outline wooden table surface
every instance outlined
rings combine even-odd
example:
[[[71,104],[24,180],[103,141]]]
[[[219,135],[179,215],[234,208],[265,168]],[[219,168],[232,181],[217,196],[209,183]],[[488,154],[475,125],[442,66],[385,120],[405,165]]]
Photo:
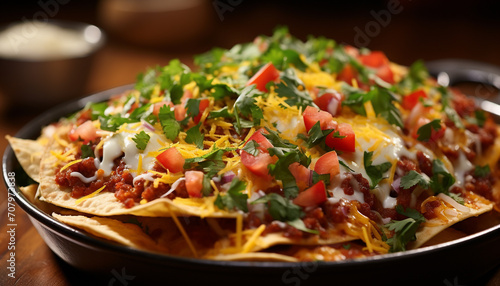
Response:
[[[273,27],[279,23],[289,25],[293,33],[304,39],[307,34],[323,35],[336,39],[340,42],[353,43],[356,31],[354,27],[364,27],[371,21],[375,21],[373,14],[387,7],[384,1],[379,1],[378,6],[362,8],[343,7],[349,11],[348,16],[337,11],[326,11],[320,7],[316,9],[295,4],[290,11],[284,12],[283,7],[287,2],[281,1],[274,5],[266,5],[263,0],[260,7],[244,2],[225,12],[223,21],[214,13],[216,20],[214,31],[208,42],[201,43],[184,49],[149,49],[126,44],[118,39],[111,38],[96,58],[84,95],[133,82],[137,73],[148,67],[167,64],[172,58],[179,58],[188,65],[192,65],[192,55],[215,45],[225,47],[241,41],[251,41],[254,36],[260,34],[270,34]],[[426,7],[406,6],[401,15],[392,15],[392,22],[381,30],[370,42],[369,47],[386,51],[390,59],[403,64],[409,64],[417,59],[429,60],[447,57],[473,59],[500,65],[500,36],[500,24],[498,19],[488,14],[489,6],[471,9],[455,10],[453,15],[439,10],[432,13],[424,13]],[[97,277],[80,271],[68,265],[52,253],[32,225],[24,211],[17,205],[9,212],[6,187],[2,184],[0,188],[0,285],[98,285],[109,284],[113,278],[112,274]],[[22,106],[5,106],[5,99],[0,102],[0,150],[5,150],[7,143],[3,138],[8,134],[13,135],[40,111],[25,111]],[[500,273],[494,270],[475,283],[478,285],[500,285]],[[8,276],[9,257],[11,250],[8,249],[10,240],[15,242],[15,279]],[[68,14],[61,13],[62,18],[78,18],[80,14],[70,9],[72,5],[68,5]],[[88,16],[88,12],[81,17],[82,20],[96,21],[96,16]],[[463,285],[458,281],[443,281],[443,285]],[[8,222],[8,212],[15,214],[15,222]],[[15,237],[8,231],[15,228]],[[20,19],[23,14],[17,14],[14,18]],[[474,10],[481,11],[479,15],[474,14]],[[8,223],[15,223],[14,228]]]

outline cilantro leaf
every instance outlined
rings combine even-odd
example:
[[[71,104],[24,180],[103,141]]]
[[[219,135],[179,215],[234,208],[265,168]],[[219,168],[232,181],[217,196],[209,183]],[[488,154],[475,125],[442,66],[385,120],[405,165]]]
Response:
[[[430,186],[431,188],[436,194],[443,193],[449,195],[449,188],[455,183],[455,179],[448,171],[445,167],[443,162],[438,159],[434,159],[432,163],[433,163],[432,170],[433,175]]]
[[[214,202],[215,205],[220,209],[226,209],[230,210],[236,208],[248,213],[247,199],[248,201],[248,195],[242,192],[246,189],[246,184],[244,181],[240,181],[238,178],[234,178],[231,183],[229,188],[225,195],[222,196],[219,192],[219,194]]]
[[[169,106],[164,105],[160,108],[158,116],[163,131],[167,139],[173,140],[176,139],[180,131],[181,127],[179,123],[175,120],[175,116],[174,111],[171,110]]]
[[[228,111],[228,110],[227,106],[224,106],[224,107],[218,110],[212,111],[211,110],[208,116],[208,119],[223,118],[227,118],[234,119],[234,115]]]
[[[126,123],[130,123],[135,122],[135,121],[129,118],[122,117],[120,114],[113,114],[115,115],[104,116],[100,116],[99,119],[100,125],[100,129],[108,131],[114,132],[119,129],[120,126]]]
[[[221,170],[225,167],[225,163],[223,160],[223,156],[225,152],[230,152],[236,150],[233,148],[227,148],[221,149],[215,148],[203,156],[185,159],[184,169],[200,169],[210,178],[217,174]]]
[[[405,176],[401,177],[400,186],[404,189],[408,189],[416,185],[420,185],[421,187],[425,189],[429,188],[431,179],[426,175],[422,173],[422,174],[419,173],[413,170],[410,170]]]
[[[244,151],[245,151],[253,156],[257,156],[260,152],[258,148],[259,147],[261,146],[254,140],[250,140],[252,141],[247,142],[243,148],[241,149]]]
[[[256,104],[254,97],[262,95],[260,91],[255,88],[255,84],[242,89],[240,94],[234,104],[234,109],[233,114],[236,120],[234,124],[235,129],[239,134],[242,128],[248,128],[260,125],[260,121],[264,118],[262,109]],[[248,120],[252,118],[252,121]]]
[[[318,145],[324,150],[326,151],[330,151],[333,149],[326,145],[325,140],[328,135],[333,132],[333,129],[321,130],[320,123],[318,120],[308,132],[308,136],[304,136],[303,134],[299,134],[299,138],[303,139],[305,141],[307,148],[311,148]]]
[[[299,218],[296,219],[291,221],[287,221],[286,223],[291,226],[292,226],[301,231],[306,232],[313,234],[319,234],[319,231],[310,229],[308,229],[303,221]]]
[[[355,172],[354,170],[347,165],[344,161],[340,160],[339,159],[339,164],[345,168],[349,171],[351,172]]]
[[[187,116],[192,117],[196,117],[199,113],[200,99],[196,99],[190,98],[186,101],[186,112]]]
[[[456,110],[451,107],[451,96],[450,91],[445,87],[441,86],[436,89],[441,93],[441,103],[443,107],[443,110],[447,117],[453,122],[456,127],[460,129],[464,129],[465,128],[463,123],[460,117],[456,111]]]
[[[268,211],[272,218],[284,222],[293,221],[301,218],[304,214],[301,207],[296,205],[290,200],[286,199],[278,194],[274,193],[270,193],[252,202],[252,204],[264,203],[268,203]]]
[[[394,231],[394,236],[385,241],[391,246],[390,251],[391,252],[406,251],[406,246],[410,241],[414,241],[416,238],[416,233],[421,223],[425,222],[425,217],[417,211],[408,207],[405,211],[401,205],[396,206],[396,211],[400,214],[407,216],[408,218],[403,220],[397,221],[392,221],[384,226],[390,231]]]
[[[410,67],[408,74],[396,85],[401,92],[400,93],[404,94],[415,90],[424,84],[425,80],[430,76],[425,65],[422,60],[415,61]]]
[[[289,105],[292,106],[302,107],[304,109],[310,105],[315,106],[312,99],[306,89],[304,84],[297,76],[293,69],[286,69],[281,77],[281,81],[276,86],[276,92],[278,96],[286,98],[285,102]]]
[[[474,176],[477,177],[486,177],[490,175],[491,173],[490,167],[489,165],[486,165],[482,166],[475,166],[474,172]]]
[[[460,194],[455,193],[451,193],[451,192],[447,195],[449,196],[453,199],[458,203],[464,205],[465,203],[464,197],[463,199]]]
[[[136,144],[137,149],[141,150],[141,151],[145,150],[148,143],[150,139],[150,137],[145,131],[141,131],[141,132],[135,135],[132,139]]]
[[[297,197],[299,189],[296,183],[295,177],[292,174],[288,168],[288,166],[295,162],[298,162],[302,165],[309,166],[311,159],[305,155],[305,153],[297,146],[281,138],[277,132],[266,128],[269,133],[264,135],[274,147],[268,149],[271,156],[277,155],[278,159],[277,163],[269,165],[269,173],[277,179],[282,181],[284,194],[286,198]]]
[[[396,97],[387,89],[379,87],[373,87],[369,92],[363,92],[359,90],[353,90],[348,93],[347,99],[343,101],[342,105],[350,107],[355,112],[366,117],[365,102],[371,101],[373,109],[376,115],[378,115],[386,119],[389,123],[403,128],[403,123],[400,112],[394,104]]]
[[[370,188],[373,189],[378,185],[378,183],[384,179],[383,175],[386,172],[393,166],[390,162],[386,162],[378,165],[372,165],[372,161],[373,151],[371,152],[366,152],[365,150],[364,155],[364,160],[363,158],[365,170],[371,181]]]
[[[435,119],[430,122],[421,126],[417,131],[418,136],[417,140],[422,141],[429,141],[431,138],[432,130],[438,131],[442,128],[440,119]]]
[[[89,144],[85,144],[81,146],[81,155],[82,159],[88,158],[90,157],[95,158],[94,149],[93,151],[91,147],[92,143],[93,142],[89,142]]]
[[[188,143],[192,143],[196,145],[198,149],[203,149],[204,145],[203,141],[204,139],[204,134],[201,133],[200,129],[201,123],[198,123],[198,124],[192,127],[186,131],[186,136],[185,141]]]

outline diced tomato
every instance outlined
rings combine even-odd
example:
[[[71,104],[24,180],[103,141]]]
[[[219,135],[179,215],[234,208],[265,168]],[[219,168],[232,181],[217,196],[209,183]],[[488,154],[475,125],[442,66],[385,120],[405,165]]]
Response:
[[[202,197],[202,193],[203,183],[204,173],[200,171],[186,171],[185,174],[185,183],[186,189],[190,197],[194,197],[198,198]]]
[[[250,85],[255,84],[257,89],[264,92],[268,92],[267,88],[266,87],[267,83],[272,82],[270,81],[277,82],[278,82],[280,76],[279,72],[274,66],[271,62],[269,62],[260,69],[246,84],[246,87]]]
[[[172,102],[164,101],[160,101],[162,102],[158,102],[153,105],[153,112],[151,112],[155,115],[158,115],[161,108],[161,107],[165,106],[174,107],[173,103]]]
[[[411,132],[412,137],[416,139],[419,137],[418,133],[418,129],[424,125],[430,123],[431,121],[430,119],[422,117],[420,117],[417,121]],[[443,137],[446,129],[446,127],[442,122],[441,124],[441,128],[437,130],[436,131],[433,127],[431,130],[431,134],[430,139],[432,141],[436,141],[442,137]]]
[[[197,124],[198,124],[205,110],[209,105],[210,101],[207,99],[201,99],[199,105],[199,113],[194,117],[193,118],[194,123]]]
[[[268,132],[264,129],[259,129],[249,138],[245,145],[249,142],[253,140],[259,144],[259,152],[257,156],[254,156],[245,151],[241,151],[241,161],[244,166],[253,173],[259,176],[268,177],[269,175],[268,169],[268,165],[273,164],[278,160],[275,156],[271,157],[267,149],[273,147],[273,146],[269,141],[263,134]]]
[[[189,90],[185,90],[181,99],[181,103],[174,106],[174,112],[175,118],[177,121],[181,121],[186,118],[186,113],[187,111],[185,107],[187,100],[193,97],[192,92]]]
[[[256,156],[254,156],[242,150],[241,157],[241,161],[244,166],[253,173],[259,176],[269,176],[269,172],[267,167],[271,164],[274,164],[278,159],[270,156],[269,153],[261,152]]]
[[[288,168],[294,177],[298,186],[300,190],[304,189],[309,186],[309,183],[311,174],[311,170],[297,162],[293,162]]]
[[[417,90],[408,95],[404,96],[402,100],[402,107],[405,109],[410,110],[414,108],[416,104],[420,101],[421,97],[423,99],[428,97],[425,91],[421,89]]]
[[[69,139],[73,141],[82,140],[85,144],[93,140],[97,137],[97,130],[94,126],[91,120],[86,121],[77,127],[72,129],[69,133]]]
[[[264,134],[268,134],[267,130],[263,128],[261,128],[253,133],[248,139],[247,142],[249,142],[253,140],[257,142],[259,145],[258,149],[259,149],[264,152],[268,152],[267,150],[268,148],[272,148],[273,146],[270,142],[264,135]]]
[[[379,78],[386,82],[390,84],[394,84],[395,83],[394,79],[394,75],[389,65],[385,65],[377,69],[376,74]]]
[[[333,148],[338,151],[351,152],[355,152],[355,134],[353,130],[351,125],[347,123],[339,123],[336,129],[326,137],[325,142],[329,147]],[[344,138],[337,138],[333,136],[338,130],[338,134]]]
[[[173,173],[177,173],[183,171],[184,168],[183,168],[185,161],[181,154],[176,148],[172,147],[168,149],[167,149],[161,153],[157,156],[156,157],[157,161],[166,169]]]
[[[319,158],[316,162],[314,169],[318,174],[330,174],[330,180],[331,180],[337,175],[340,173],[340,167],[338,157],[336,152],[335,151],[331,151],[327,153],[326,153]]]
[[[376,69],[376,75],[381,79],[386,82],[390,84],[394,84],[394,75],[390,67],[390,63],[388,59],[384,53],[379,51],[373,51],[368,54],[358,56],[358,60],[365,66]]]
[[[333,118],[331,114],[325,111],[319,110],[316,108],[311,106],[307,106],[303,113],[303,118],[305,127],[307,132],[308,132],[319,120],[321,129],[324,130],[333,122]]]
[[[324,93],[320,96],[315,99],[314,102],[321,110],[329,112],[332,116],[335,116],[340,113],[342,106],[342,102],[344,98],[344,96],[340,93],[334,90],[326,90],[328,91]]]
[[[354,67],[353,67],[349,64],[347,64],[340,72],[337,76],[337,80],[343,81],[350,85],[352,85],[352,80],[357,78],[358,73],[357,72]]]
[[[321,180],[319,182],[304,191],[299,193],[298,195],[293,201],[294,204],[304,207],[316,206],[326,201],[327,199],[325,183]]]
[[[358,58],[361,63],[366,66],[374,68],[378,68],[389,64],[389,60],[388,59],[384,53],[380,51],[373,51],[368,54],[364,55],[360,55]]]

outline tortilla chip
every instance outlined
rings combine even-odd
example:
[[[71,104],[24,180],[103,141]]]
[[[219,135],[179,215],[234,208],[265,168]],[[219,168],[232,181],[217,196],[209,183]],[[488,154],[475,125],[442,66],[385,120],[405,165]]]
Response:
[[[177,198],[173,201],[167,198],[160,198],[148,203],[127,208],[115,197],[114,193],[103,191],[97,194],[78,199],[76,199],[70,196],[70,189],[61,187],[55,182],[56,174],[56,170],[55,166],[61,165],[60,159],[53,154],[61,154],[66,151],[67,146],[61,146],[56,140],[51,140],[41,159],[40,170],[40,176],[41,180],[39,190],[41,196],[40,200],[65,208],[71,209],[88,214],[99,216],[106,216],[125,215],[127,214],[150,217],[169,217],[173,214],[181,216],[190,216],[224,218],[237,216],[237,212],[230,212],[222,210],[210,209],[203,207],[206,205],[213,205],[214,198],[189,199],[189,204],[181,198]],[[62,138],[67,135],[70,126],[61,126],[55,132]]]
[[[447,215],[443,218],[435,218],[427,221],[416,234],[416,240],[408,244],[407,248],[412,249],[420,247],[432,238],[444,230],[450,227],[454,224],[471,217],[475,217],[492,210],[494,205],[492,202],[470,192],[466,192],[465,195],[467,199],[472,199],[471,203],[466,203],[465,206],[469,208],[469,212],[464,212],[457,210],[456,215]]]
[[[151,237],[144,233],[142,229],[138,225],[131,223],[125,223],[118,220],[108,218],[96,217],[88,217],[80,215],[76,216],[63,216],[53,212],[52,216],[64,223],[84,230],[89,233],[98,237],[107,239],[128,246],[149,251],[162,252],[166,252],[165,247],[158,245]]]
[[[272,262],[270,261],[279,262],[300,262],[297,258],[281,254],[276,253],[258,252],[253,253],[234,254],[226,255],[219,255],[210,257],[210,259],[222,261],[259,261]]]
[[[37,182],[40,182],[40,166],[42,155],[46,147],[37,140],[21,139],[12,137],[7,134],[6,138],[11,146],[21,166],[28,176]]]

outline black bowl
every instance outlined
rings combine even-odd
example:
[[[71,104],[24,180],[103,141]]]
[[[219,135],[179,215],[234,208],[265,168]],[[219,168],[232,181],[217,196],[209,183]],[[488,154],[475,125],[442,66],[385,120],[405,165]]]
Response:
[[[28,214],[33,224],[46,243],[54,253],[67,263],[83,271],[98,274],[113,274],[116,279],[111,281],[122,285],[167,284],[179,282],[189,285],[196,283],[207,283],[211,285],[254,285],[258,283],[266,285],[302,285],[311,284],[322,285],[327,283],[334,285],[389,285],[393,284],[406,285],[451,285],[472,283],[498,265],[500,261],[500,224],[473,234],[464,238],[441,244],[404,252],[341,262],[309,262],[297,263],[275,262],[226,262],[168,256],[143,251],[120,245],[91,236],[85,232],[61,223],[29,202],[20,191],[19,186],[27,185],[29,180],[21,168],[11,148],[7,146],[3,158],[3,174],[5,182],[9,182],[12,172],[15,172],[15,187],[10,187],[6,184],[9,192],[15,195],[17,204]],[[102,101],[131,87],[130,85],[109,90],[51,109],[29,123],[17,133],[16,137],[34,139],[38,137],[42,127],[82,108],[90,101],[95,102]]]

